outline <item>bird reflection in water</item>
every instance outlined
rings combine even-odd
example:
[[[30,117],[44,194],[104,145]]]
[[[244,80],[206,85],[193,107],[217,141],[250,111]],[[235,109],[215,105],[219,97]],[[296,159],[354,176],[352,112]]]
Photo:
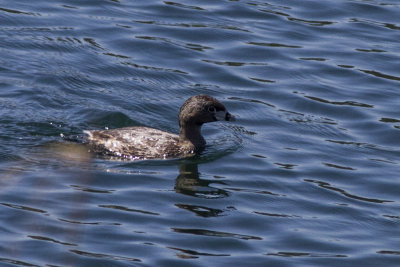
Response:
[[[179,174],[176,179],[175,190],[178,193],[197,197],[206,198],[221,198],[229,196],[229,194],[226,190],[217,188],[210,186],[210,184],[220,184],[224,185],[227,184],[223,181],[202,179],[199,176],[198,165],[195,163],[190,163],[186,164],[181,164],[179,167]]]
[[[179,166],[179,174],[176,179],[175,188],[174,188],[177,193],[183,194],[199,198],[215,199],[216,198],[224,198],[229,196],[229,192],[209,185],[214,184],[219,184],[223,185],[227,184],[223,181],[202,179],[198,176],[200,176],[197,163],[184,163]],[[227,210],[213,208],[202,206],[187,204],[176,204],[177,207],[190,211],[194,213],[199,216],[206,217],[211,217],[220,216]]]

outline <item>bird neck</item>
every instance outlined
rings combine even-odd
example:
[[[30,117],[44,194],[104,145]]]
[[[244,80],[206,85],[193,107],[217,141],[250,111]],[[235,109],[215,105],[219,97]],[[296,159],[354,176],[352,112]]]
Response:
[[[192,144],[195,151],[198,151],[204,148],[206,143],[205,140],[201,134],[201,124],[189,123],[181,123],[180,127],[179,142],[184,143],[190,142]]]

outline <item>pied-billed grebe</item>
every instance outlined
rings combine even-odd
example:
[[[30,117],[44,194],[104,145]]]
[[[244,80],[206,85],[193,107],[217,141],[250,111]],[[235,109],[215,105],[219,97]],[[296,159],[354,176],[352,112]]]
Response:
[[[206,143],[201,133],[201,128],[204,123],[221,120],[234,121],[235,119],[217,99],[206,95],[199,95],[191,97],[184,102],[179,111],[179,121],[180,133],[178,135],[147,127],[128,127],[109,130],[103,130],[83,131],[88,135],[86,141],[93,152],[108,155],[130,159],[161,159],[186,157],[191,156],[203,150]]]

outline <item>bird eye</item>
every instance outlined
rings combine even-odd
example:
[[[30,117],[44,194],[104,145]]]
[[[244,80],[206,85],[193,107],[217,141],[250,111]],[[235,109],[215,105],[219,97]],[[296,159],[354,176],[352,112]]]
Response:
[[[210,106],[209,108],[208,106],[208,111],[212,113],[215,113],[216,111],[215,107],[214,106]]]

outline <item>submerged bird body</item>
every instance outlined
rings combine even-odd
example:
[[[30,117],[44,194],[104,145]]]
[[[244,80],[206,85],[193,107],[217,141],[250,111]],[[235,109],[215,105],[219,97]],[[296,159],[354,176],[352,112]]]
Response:
[[[199,152],[204,149],[206,143],[201,133],[201,126],[205,123],[220,120],[234,120],[234,118],[218,100],[206,95],[198,95],[187,99],[180,109],[179,114],[179,121],[180,131],[179,135],[170,133],[153,128],[143,127],[128,127],[110,130],[102,130],[84,131],[87,135],[86,141],[93,152],[113,156],[130,159],[155,159],[178,158],[191,156]]]

